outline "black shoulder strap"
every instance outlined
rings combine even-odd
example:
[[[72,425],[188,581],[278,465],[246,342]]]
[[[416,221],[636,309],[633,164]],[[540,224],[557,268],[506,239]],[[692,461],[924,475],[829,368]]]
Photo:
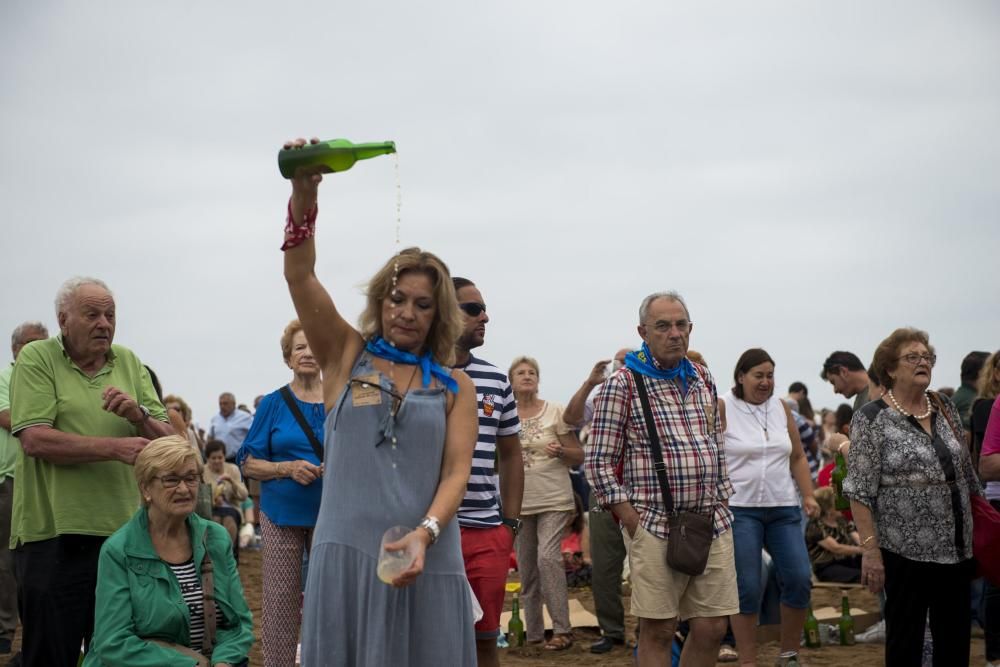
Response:
[[[324,461],[324,454],[322,445],[317,438],[311,427],[300,410],[296,402],[288,385],[284,385],[279,391],[287,406],[299,425],[304,434],[306,435],[320,463]]]
[[[660,443],[643,377],[635,369],[630,369],[637,388],[650,441],[650,447],[654,463],[654,468],[664,500],[666,514],[672,514],[674,507],[673,501],[668,481]]]

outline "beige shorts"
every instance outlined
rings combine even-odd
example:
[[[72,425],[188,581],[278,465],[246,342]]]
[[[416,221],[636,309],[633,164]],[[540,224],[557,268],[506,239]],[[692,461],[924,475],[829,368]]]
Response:
[[[664,619],[679,617],[684,620],[694,617],[715,617],[739,614],[739,600],[733,546],[732,531],[727,531],[713,541],[705,572],[698,576],[689,576],[669,568],[666,561],[667,541],[648,533],[640,524],[633,539],[622,527],[623,537],[627,550],[631,575],[631,613],[639,618]]]

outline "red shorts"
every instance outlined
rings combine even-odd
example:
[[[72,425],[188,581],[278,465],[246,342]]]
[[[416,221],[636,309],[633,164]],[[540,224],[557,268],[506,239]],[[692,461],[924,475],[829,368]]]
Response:
[[[496,639],[500,633],[500,617],[503,609],[509,560],[513,544],[513,535],[507,526],[501,525],[496,527],[486,528],[460,527],[462,550],[467,576],[472,589],[484,613],[483,618],[475,625],[476,639]]]

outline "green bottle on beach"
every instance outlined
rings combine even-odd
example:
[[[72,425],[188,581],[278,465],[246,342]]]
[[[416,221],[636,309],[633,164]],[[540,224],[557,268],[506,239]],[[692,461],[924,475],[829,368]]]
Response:
[[[850,510],[850,502],[843,494],[843,483],[847,476],[847,470],[846,461],[841,453],[837,451],[835,459],[835,466],[831,474],[831,482],[836,492],[835,499],[835,508],[840,511]]]
[[[822,645],[818,622],[810,605],[808,608],[807,615],[804,625],[804,638],[806,647],[815,649],[821,647]]]
[[[854,622],[850,612],[850,604],[847,594],[842,597],[842,614],[838,623],[839,631],[840,644],[844,646],[855,646]]]
[[[512,614],[508,626],[508,642],[511,647],[523,647],[525,644],[525,632],[524,625],[519,614],[519,597],[516,593],[512,599]]]
[[[323,166],[323,173],[347,171],[358,161],[397,152],[393,141],[355,144],[345,139],[335,139],[314,144],[307,144],[300,148],[280,149],[278,156],[279,171],[284,178],[291,179],[298,168]]]

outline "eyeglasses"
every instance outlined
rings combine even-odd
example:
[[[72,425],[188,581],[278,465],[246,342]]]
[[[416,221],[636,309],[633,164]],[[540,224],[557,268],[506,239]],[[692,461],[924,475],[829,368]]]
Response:
[[[647,323],[646,326],[651,326],[657,333],[667,333],[675,327],[682,333],[688,332],[693,324],[693,323],[687,320],[680,320],[673,322],[663,320],[659,320],[654,323],[650,324]]]
[[[936,354],[925,354],[911,353],[897,357],[897,360],[902,360],[912,366],[917,366],[922,361],[927,363],[932,368],[936,363]]]
[[[197,474],[191,474],[182,476],[172,475],[167,475],[156,477],[165,489],[170,489],[178,487],[182,482],[189,487],[195,487],[199,485],[201,481],[201,476]]]
[[[477,317],[482,313],[486,311],[486,306],[483,304],[475,302],[467,302],[465,303],[458,303],[459,307],[467,314],[471,317]]]

